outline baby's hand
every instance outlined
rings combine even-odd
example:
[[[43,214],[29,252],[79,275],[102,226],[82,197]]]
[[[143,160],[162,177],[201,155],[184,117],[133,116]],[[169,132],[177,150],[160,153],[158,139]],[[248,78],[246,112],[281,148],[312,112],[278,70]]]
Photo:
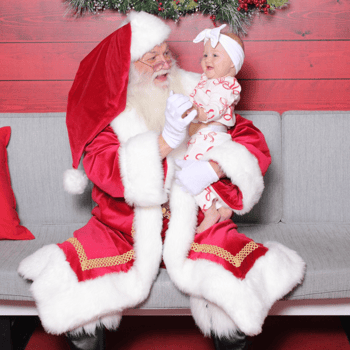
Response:
[[[205,108],[199,107],[201,106],[196,106],[197,112],[197,117],[194,119],[197,120],[200,122],[204,122],[207,121],[208,118],[206,113],[204,109]]]
[[[181,117],[183,119],[190,113],[194,110],[196,110],[195,106],[192,106],[192,107],[183,113]]]

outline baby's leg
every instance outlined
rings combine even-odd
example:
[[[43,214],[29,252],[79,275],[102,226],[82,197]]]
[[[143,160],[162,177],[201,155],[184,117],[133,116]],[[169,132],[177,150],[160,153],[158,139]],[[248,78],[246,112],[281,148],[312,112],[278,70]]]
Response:
[[[220,215],[219,211],[216,208],[216,200],[214,200],[213,203],[209,209],[204,212],[204,218],[200,225],[197,228],[196,232],[198,233],[202,232],[206,230],[219,221],[221,216]]]
[[[221,207],[217,209],[220,216],[219,222],[226,220],[231,218],[233,214],[233,210],[232,210],[229,208],[228,208],[221,206]]]

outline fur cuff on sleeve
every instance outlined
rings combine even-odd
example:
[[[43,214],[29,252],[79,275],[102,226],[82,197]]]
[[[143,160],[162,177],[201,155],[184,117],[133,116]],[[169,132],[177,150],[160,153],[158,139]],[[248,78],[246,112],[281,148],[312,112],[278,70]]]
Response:
[[[259,200],[263,191],[264,187],[263,177],[256,157],[252,154],[242,145],[236,142],[228,141],[212,149],[203,156],[203,160],[211,160],[216,161],[233,184],[238,186],[243,195],[243,210],[235,210],[236,214],[242,215],[249,212],[252,208]]]
[[[160,155],[158,141],[158,133],[151,131],[142,133],[130,138],[120,149],[119,153],[120,159],[120,166],[123,184],[125,189],[125,198],[129,205],[145,206],[161,205],[167,201],[167,195],[164,189],[164,172]]]

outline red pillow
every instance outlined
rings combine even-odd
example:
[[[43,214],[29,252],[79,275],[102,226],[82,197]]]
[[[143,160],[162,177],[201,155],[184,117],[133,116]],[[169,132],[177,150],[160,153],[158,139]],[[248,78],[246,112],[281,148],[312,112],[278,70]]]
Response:
[[[9,141],[11,133],[11,127],[2,127],[0,130],[0,239],[19,240],[31,240],[35,238],[29,230],[23,226],[21,226],[18,215],[16,211],[16,200],[11,185],[10,173],[9,172],[7,160],[7,151],[6,147]]]

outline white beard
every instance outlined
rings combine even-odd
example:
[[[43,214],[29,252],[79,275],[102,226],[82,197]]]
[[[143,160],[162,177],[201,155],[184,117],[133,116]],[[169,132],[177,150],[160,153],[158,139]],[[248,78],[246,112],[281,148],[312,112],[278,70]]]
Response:
[[[155,73],[150,77],[149,75],[141,74],[134,68],[132,63],[130,67],[128,91],[127,104],[128,107],[135,108],[137,112],[144,120],[149,130],[160,132],[163,130],[165,119],[165,111],[167,99],[171,90],[177,93],[181,93],[183,90],[178,72],[179,70],[174,62],[170,70],[162,70]],[[165,74],[168,73],[168,80],[162,84],[158,85],[154,84],[154,79],[159,75]]]

